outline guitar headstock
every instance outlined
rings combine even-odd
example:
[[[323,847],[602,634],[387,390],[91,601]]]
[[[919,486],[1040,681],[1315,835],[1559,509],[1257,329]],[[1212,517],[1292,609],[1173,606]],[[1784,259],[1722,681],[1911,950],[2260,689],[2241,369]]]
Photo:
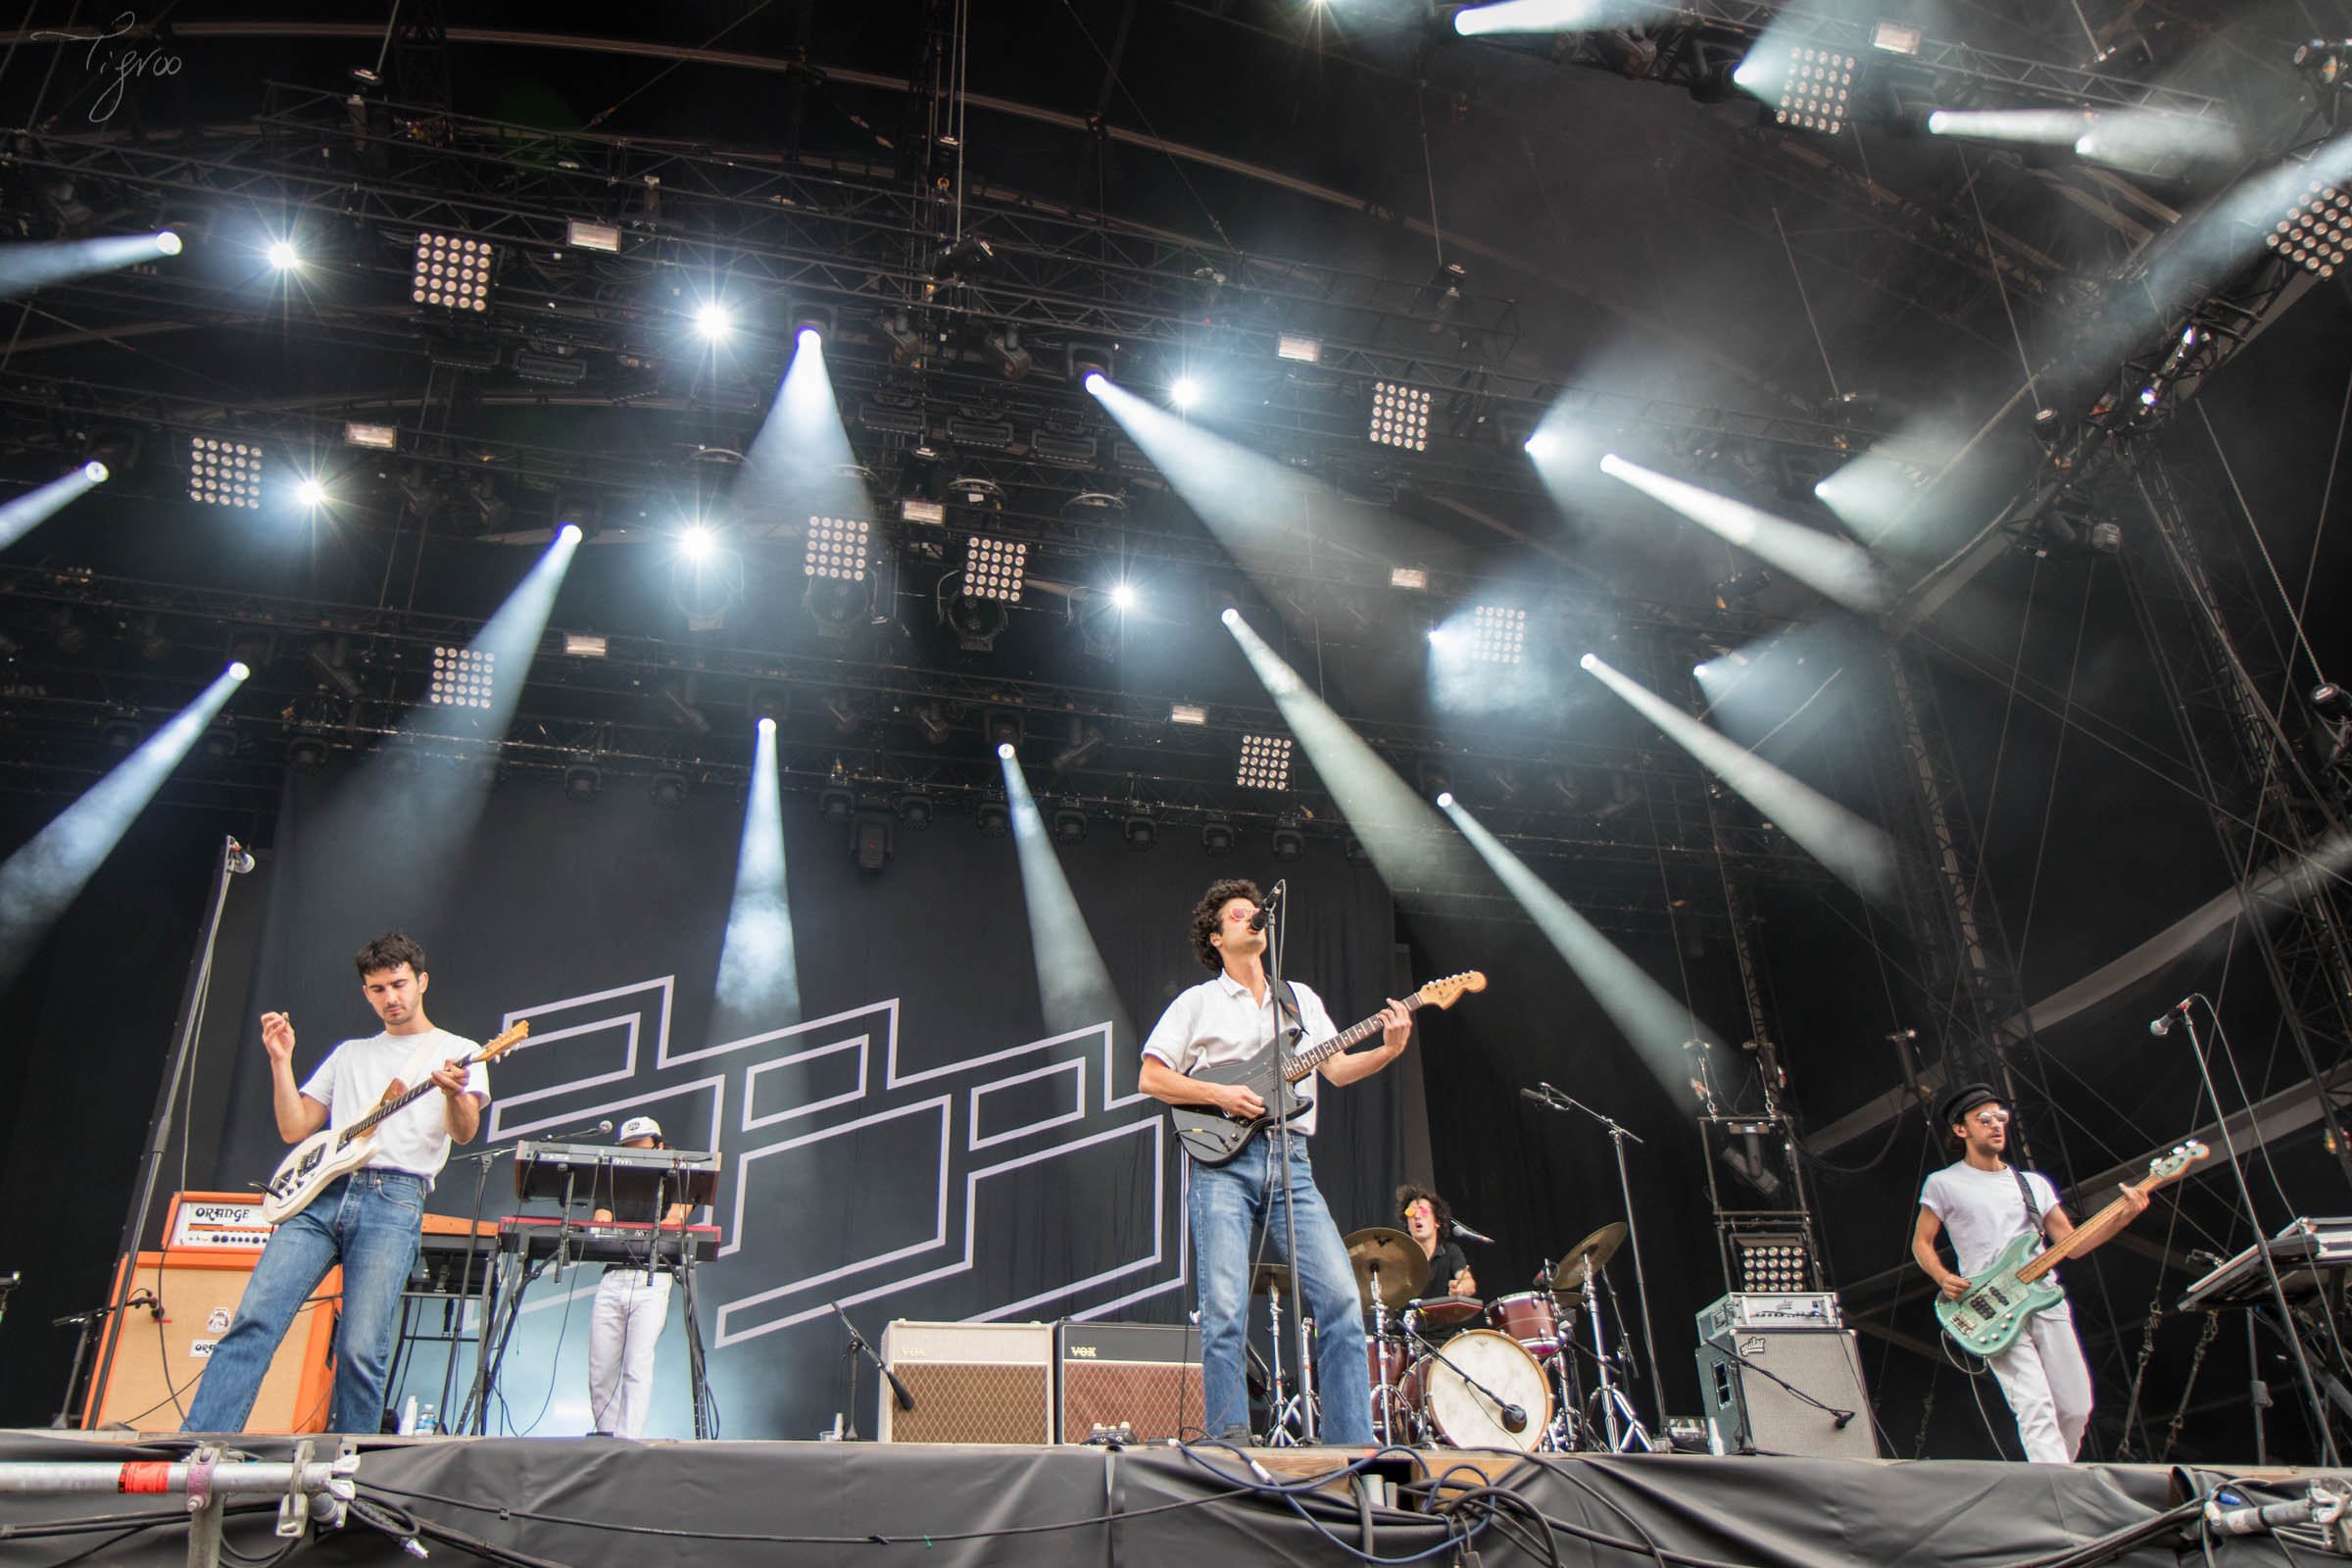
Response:
[[[488,1061],[500,1055],[526,1038],[529,1032],[529,1019],[524,1019],[517,1022],[492,1039],[478,1050],[474,1058],[478,1061]]]
[[[1488,984],[1485,975],[1478,971],[1466,971],[1428,982],[1418,989],[1417,1000],[1422,1004],[1444,1009],[1449,1008],[1463,994],[1483,991]]]
[[[2190,1139],[2150,1163],[2148,1180],[2140,1184],[2143,1192],[2179,1177],[2191,1164],[2208,1156],[2210,1150],[2200,1142]]]

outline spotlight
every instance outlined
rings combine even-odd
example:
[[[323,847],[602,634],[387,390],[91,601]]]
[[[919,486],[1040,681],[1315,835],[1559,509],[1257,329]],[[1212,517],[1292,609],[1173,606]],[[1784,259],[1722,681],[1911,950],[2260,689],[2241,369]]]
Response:
[[[877,329],[889,347],[890,358],[898,364],[918,368],[925,345],[922,334],[916,331],[907,312],[902,310],[877,317]]]
[[[1004,601],[984,598],[970,592],[957,592],[952,600],[940,607],[940,617],[954,632],[960,650],[971,653],[984,653],[993,650],[998,639],[1009,625],[1009,614]]]
[[[1211,816],[1203,820],[1201,831],[1202,854],[1211,858],[1229,857],[1235,850],[1237,843],[1236,831],[1230,820],[1222,816]]]
[[[830,820],[847,822],[855,811],[855,795],[848,786],[847,779],[837,772],[819,792],[818,802],[821,812]]]
[[[290,240],[278,239],[269,244],[266,254],[270,265],[276,270],[287,271],[298,269],[303,263],[299,252]]]
[[[156,235],[153,242],[158,253],[165,256],[175,256],[181,253],[183,246],[181,238],[176,232],[170,230],[163,230]]]
[[[1237,767],[1237,783],[1242,786],[1278,791],[1287,789],[1293,741],[1288,737],[1250,734],[1243,737]]]
[[[296,489],[296,499],[304,508],[314,510],[324,504],[330,497],[326,488],[317,477],[307,477],[298,482]]]
[[[1414,566],[1393,566],[1390,575],[1390,585],[1395,589],[1416,592],[1427,592],[1429,585],[1429,574],[1426,567]]]
[[[1192,409],[1201,396],[1200,384],[1193,377],[1187,375],[1178,377],[1170,387],[1170,401],[1179,411]]]
[[[1101,747],[1103,738],[1101,730],[1072,719],[1070,742],[1052,758],[1050,765],[1054,774],[1064,774],[1084,766]]]
[[[126,753],[136,749],[145,739],[145,727],[134,718],[119,717],[102,722],[98,732],[101,743],[110,749]]]
[[[82,471],[86,479],[93,484],[105,483],[111,476],[111,470],[104,463],[93,460],[83,465]]]
[[[1011,827],[1008,808],[1003,795],[997,792],[992,792],[981,800],[975,809],[975,825],[983,837],[1000,839],[1009,835]]]
[[[1448,791],[1442,791],[1436,796],[1435,805],[1441,809],[1448,809],[1454,805],[1454,796]]]
[[[288,761],[295,768],[306,771],[316,771],[325,765],[329,753],[329,743],[324,733],[307,727],[295,733],[288,746]]]
[[[2295,204],[2265,237],[2266,244],[2285,258],[2323,278],[2330,277],[2352,249],[2352,195],[2340,186],[2315,178],[2309,181]]]
[[[1241,619],[1241,614],[1237,608],[1229,606],[1220,612],[1219,619],[1229,627],[1238,624]]]
[[[1085,390],[1092,395],[1100,396],[1108,383],[1106,377],[1100,372],[1090,372],[1084,378],[1082,384]]]
[[[566,767],[564,776],[564,791],[569,799],[583,804],[595,801],[602,788],[602,773],[600,768],[589,762],[576,762]]]
[[[425,231],[416,236],[411,294],[414,303],[456,311],[486,312],[488,286],[495,262],[496,248],[487,242]]]
[[[2297,45],[2291,54],[2291,65],[2308,74],[2320,87],[2331,88],[2343,85],[2347,76],[2347,66],[2352,64],[2352,40],[2314,39]]]
[[[258,445],[207,436],[191,438],[189,468],[189,499],[200,503],[259,510],[262,502],[263,451]]]
[[[1113,359],[1109,350],[1091,343],[1073,342],[1067,348],[1068,379],[1081,385],[1092,394],[1101,392],[1094,378],[1099,376],[1106,381],[1112,378]]]
[[[1130,850],[1140,853],[1149,851],[1155,847],[1157,836],[1156,818],[1146,808],[1138,807],[1130,809],[1123,821],[1123,835]]]
[[[1016,603],[1020,600],[1023,586],[1027,546],[1022,542],[974,535],[968,537],[964,575],[964,592],[978,598]]]
[[[1021,713],[1017,710],[999,709],[989,710],[984,716],[984,731],[990,744],[998,746],[1001,756],[1010,757],[1023,738],[1024,728]]]
[[[838,518],[813,515],[809,519],[804,564],[805,575],[858,581],[866,576],[871,526],[862,518]]]
[[[1203,728],[1208,723],[1208,709],[1203,705],[1185,703],[1171,704],[1170,723]]]
[[[683,805],[689,789],[689,782],[683,773],[665,770],[653,774],[650,787],[651,800],[656,807],[674,810]]]
[[[1015,748],[1010,742],[1000,742],[996,748],[996,753],[1001,760],[1009,760],[1015,756]]]
[[[928,793],[919,788],[911,788],[901,793],[894,804],[900,823],[910,830],[926,830],[936,818],[936,804]]]
[[[61,654],[71,657],[79,655],[92,647],[93,635],[74,615],[70,607],[60,605],[46,617],[45,628],[52,642]]]
[[[1593,670],[1597,665],[1599,662],[1596,655],[1589,652],[1580,658],[1579,663],[1582,668],[1588,671]]]
[[[2338,717],[2352,715],[2352,695],[2337,683],[2328,680],[2313,688],[2308,699],[2313,708],[2323,713]]]
[[[344,664],[345,652],[331,641],[312,644],[306,651],[305,658],[322,679],[347,700],[357,700],[363,689],[360,681]]]
[[[1735,80],[1766,100],[1772,107],[1775,124],[1835,135],[1841,132],[1850,119],[1850,105],[1858,62],[1855,56],[1829,49],[1801,45],[1788,50],[1777,71],[1750,58],[1735,74]]]
[[[1378,379],[1374,384],[1368,433],[1370,441],[1418,453],[1427,450],[1432,395],[1428,390]]]
[[[491,707],[496,655],[488,650],[438,646],[434,649],[431,678],[426,700],[428,705],[487,710]]]
[[[158,618],[151,615],[143,618],[130,629],[129,637],[134,647],[148,662],[160,664],[170,658],[175,647],[172,639],[163,632]]]
[[[791,325],[796,344],[802,348],[820,348],[832,336],[834,314],[829,309],[819,306],[808,306],[798,310],[791,318]]]
[[[1771,574],[1761,566],[1752,570],[1739,572],[1715,585],[1712,591],[1716,609],[1728,612],[1736,606],[1749,606],[1772,584]]]
[[[1545,461],[1557,455],[1560,443],[1557,437],[1549,431],[1541,429],[1529,435],[1523,444],[1524,450],[1533,458],[1539,461]]]
[[[858,869],[864,874],[879,874],[888,864],[892,852],[892,825],[889,818],[875,813],[862,813],[857,817],[852,826],[851,845],[852,858]]]
[[[934,701],[913,710],[910,715],[928,743],[935,747],[946,743],[954,733],[940,705]]]
[[[1480,605],[1473,612],[1474,657],[1483,662],[1508,665],[1520,663],[1524,658],[1528,614],[1523,608]]]
[[[1305,335],[1291,333],[1279,333],[1277,339],[1277,356],[1283,360],[1310,364],[1319,363],[1321,346],[1319,340]]]
[[[398,430],[396,425],[351,421],[347,421],[344,426],[344,443],[350,446],[375,450],[394,451],[398,449]]]
[[[1083,811],[1076,804],[1066,802],[1055,807],[1052,813],[1051,828],[1054,839],[1059,844],[1073,845],[1083,842],[1087,834],[1087,821]]]
[[[774,716],[762,715],[758,721],[756,726],[760,736],[770,738],[774,736],[777,726],[777,721]]]
[[[996,362],[1001,374],[1005,380],[1016,381],[1025,378],[1033,367],[1033,355],[1022,345],[1017,327],[1008,325],[1000,331],[988,333],[982,343],[987,352]]]
[[[933,276],[940,281],[963,281],[992,270],[995,263],[993,248],[979,234],[966,234],[937,255],[933,267]]]
[[[1442,763],[1425,760],[1419,764],[1418,773],[1422,795],[1431,799],[1450,795],[1450,771]]]
[[[700,561],[708,558],[713,549],[714,539],[710,529],[696,523],[686,528],[680,536],[680,551],[690,560]]]
[[[707,341],[713,343],[722,342],[731,335],[734,325],[733,314],[723,303],[710,300],[698,308],[693,318],[696,331]]]
[[[1114,609],[1123,612],[1135,609],[1139,601],[1138,591],[1130,584],[1121,582],[1114,585],[1110,591],[1109,600]]]
[[[1269,852],[1274,861],[1286,863],[1296,862],[1303,858],[1305,846],[1301,825],[1303,819],[1297,811],[1287,811],[1280,815],[1269,839]]]

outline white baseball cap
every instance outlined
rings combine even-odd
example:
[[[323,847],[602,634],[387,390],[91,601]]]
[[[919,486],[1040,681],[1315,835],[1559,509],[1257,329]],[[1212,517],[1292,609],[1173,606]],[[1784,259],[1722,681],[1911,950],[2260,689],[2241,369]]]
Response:
[[[647,1138],[659,1141],[662,1137],[662,1131],[658,1121],[648,1116],[636,1116],[625,1121],[617,1131],[616,1142],[624,1144],[636,1139]]]

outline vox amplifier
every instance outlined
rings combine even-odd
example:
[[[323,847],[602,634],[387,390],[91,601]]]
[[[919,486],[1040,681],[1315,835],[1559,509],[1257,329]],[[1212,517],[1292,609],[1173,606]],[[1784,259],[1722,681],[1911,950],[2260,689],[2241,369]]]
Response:
[[[1054,1440],[1055,1395],[1054,1324],[945,1323],[896,1320],[886,1325],[879,1351],[902,1380],[914,1401],[912,1410],[900,1410],[887,1381],[876,1376],[879,1393],[878,1438],[884,1442],[1050,1446]]]
[[[1057,1326],[1059,1377],[1059,1442],[1085,1444],[1097,1429],[1115,1430],[1124,1426],[1139,1443],[1200,1435],[1203,1414],[1198,1331],[1183,1325],[1100,1323],[1065,1320]]]

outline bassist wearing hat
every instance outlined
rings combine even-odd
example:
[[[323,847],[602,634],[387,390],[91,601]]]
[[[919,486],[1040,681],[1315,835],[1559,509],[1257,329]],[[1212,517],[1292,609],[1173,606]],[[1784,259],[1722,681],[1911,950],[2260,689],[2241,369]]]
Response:
[[[2048,1248],[2064,1243],[2076,1230],[2046,1176],[2019,1171],[2003,1160],[2010,1115],[1990,1085],[1965,1084],[1943,1100],[1938,1117],[1949,1150],[1961,1158],[1929,1176],[1922,1190],[1912,1248],[1915,1259],[1948,1300],[1957,1301],[1971,1291],[1973,1281],[2013,1240],[2038,1230]],[[2062,1300],[2033,1315],[2011,1345],[1986,1358],[2014,1413],[2027,1457],[2035,1463],[2071,1463],[2077,1455],[2093,1404],[2092,1381],[2067,1305]],[[1936,1249],[1936,1238],[1948,1230],[1959,1272],[1945,1267]],[[2148,1200],[2144,1191],[2126,1185],[2128,1218],[2145,1210]],[[2085,1251],[2104,1236],[2092,1236],[2077,1251]]]

